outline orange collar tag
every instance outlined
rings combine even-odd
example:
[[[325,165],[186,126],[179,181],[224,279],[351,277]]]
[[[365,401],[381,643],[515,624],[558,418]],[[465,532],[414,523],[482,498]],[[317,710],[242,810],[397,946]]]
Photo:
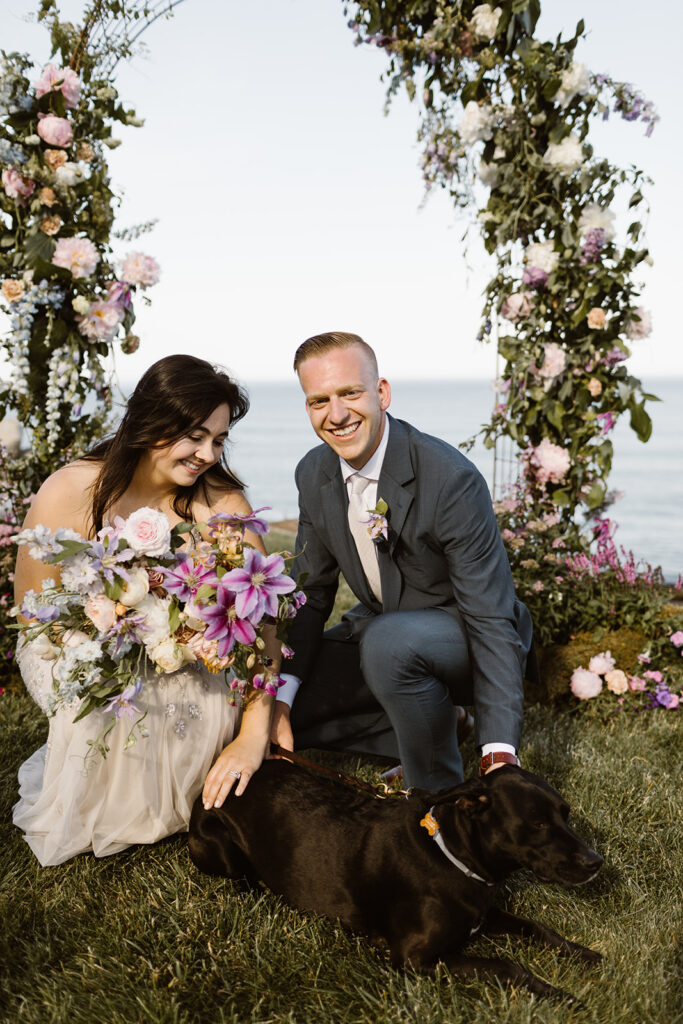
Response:
[[[431,813],[432,812],[428,812],[420,822],[421,826],[427,829],[429,835],[432,837],[439,831],[439,827],[438,823]]]

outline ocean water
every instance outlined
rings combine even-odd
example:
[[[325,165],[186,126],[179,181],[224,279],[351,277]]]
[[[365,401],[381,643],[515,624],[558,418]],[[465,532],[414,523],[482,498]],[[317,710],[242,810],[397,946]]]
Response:
[[[651,565],[661,565],[668,579],[675,579],[683,570],[683,379],[649,380],[646,389],[663,400],[648,407],[655,426],[649,443],[639,442],[624,416],[612,434],[615,452],[609,487],[624,494],[611,509],[611,518],[619,524],[614,541]],[[269,506],[268,518],[273,521],[297,517],[297,501],[293,472],[298,461],[318,440],[310,426],[299,386],[294,382],[246,384],[252,401],[249,414],[231,433],[230,464],[247,485],[249,498],[254,507]],[[495,396],[488,381],[440,381],[393,381],[391,414],[456,446],[474,434],[488,420]],[[493,453],[478,442],[469,454],[492,489],[494,462]]]

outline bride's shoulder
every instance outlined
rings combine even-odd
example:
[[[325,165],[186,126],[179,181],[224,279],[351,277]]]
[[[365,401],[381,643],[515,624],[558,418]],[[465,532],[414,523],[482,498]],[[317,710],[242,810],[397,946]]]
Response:
[[[26,524],[40,523],[53,529],[59,526],[72,528],[80,531],[85,530],[90,508],[90,493],[99,471],[98,463],[85,460],[79,460],[62,467],[50,475],[43,483],[33,500]]]
[[[194,510],[195,518],[205,520],[219,513],[247,515],[253,511],[241,488],[225,488],[209,484],[206,489],[206,493],[202,501],[196,504]]]

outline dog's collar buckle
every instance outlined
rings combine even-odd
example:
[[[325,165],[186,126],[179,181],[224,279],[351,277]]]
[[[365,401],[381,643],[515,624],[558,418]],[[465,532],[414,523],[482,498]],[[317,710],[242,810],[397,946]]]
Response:
[[[433,805],[420,822],[420,826],[424,827],[427,831],[429,835],[436,843],[448,860],[467,876],[490,887],[494,885],[494,882],[489,882],[474,872],[469,868],[449,851],[441,834],[439,825],[433,814],[435,808]]]

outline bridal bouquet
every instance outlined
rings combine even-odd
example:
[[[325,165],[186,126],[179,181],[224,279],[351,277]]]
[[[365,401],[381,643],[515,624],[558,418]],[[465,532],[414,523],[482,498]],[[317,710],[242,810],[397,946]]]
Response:
[[[134,702],[150,662],[158,673],[172,673],[188,663],[201,662],[214,672],[224,671],[233,699],[256,687],[274,695],[281,682],[264,650],[263,627],[274,624],[285,657],[292,654],[284,644],[287,625],[305,599],[288,573],[284,559],[279,553],[266,556],[243,540],[246,529],[263,536],[269,525],[254,513],[247,516],[219,514],[207,521],[209,541],[197,539],[197,527],[183,522],[171,528],[168,518],[156,509],[140,508],[125,520],[118,517],[90,542],[69,528],[51,531],[42,525],[21,531],[15,539],[36,559],[60,567],[61,583],[45,580],[40,594],[30,590],[15,612],[32,621],[18,626],[43,659],[54,662],[51,711],[80,702],[74,721],[99,708],[134,717],[138,712]],[[196,541],[188,551],[182,548],[189,532]]]

